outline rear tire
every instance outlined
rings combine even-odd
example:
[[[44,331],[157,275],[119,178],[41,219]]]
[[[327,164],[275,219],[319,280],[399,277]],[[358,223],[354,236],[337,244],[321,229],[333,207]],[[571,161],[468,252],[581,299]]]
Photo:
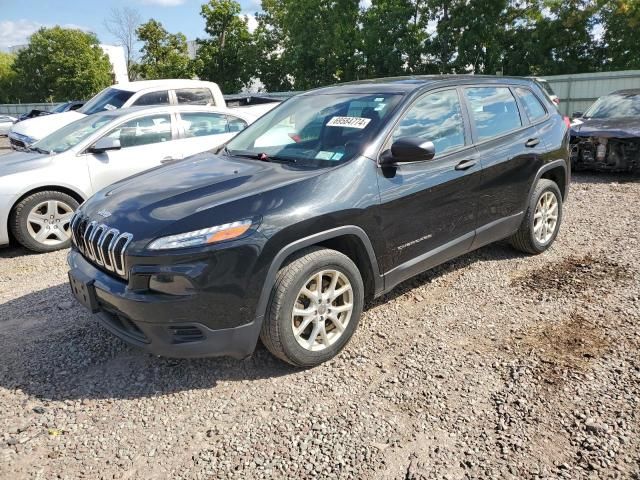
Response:
[[[349,341],[357,327],[362,311],[364,299],[364,286],[358,267],[347,257],[338,251],[314,247],[303,251],[294,256],[278,273],[273,287],[270,305],[259,336],[267,349],[275,356],[291,364],[301,367],[312,367],[327,361],[339,353]]]
[[[512,246],[518,250],[531,254],[539,254],[545,251],[552,245],[556,238],[562,221],[563,212],[562,197],[560,190],[555,182],[547,179],[540,179],[537,183],[531,196],[525,216],[519,229],[509,240]]]
[[[57,191],[41,191],[28,196],[21,200],[14,208],[11,213],[9,223],[12,234],[21,245],[30,250],[41,253],[49,252],[69,247],[71,242],[70,223],[73,214],[80,204],[70,195]]]

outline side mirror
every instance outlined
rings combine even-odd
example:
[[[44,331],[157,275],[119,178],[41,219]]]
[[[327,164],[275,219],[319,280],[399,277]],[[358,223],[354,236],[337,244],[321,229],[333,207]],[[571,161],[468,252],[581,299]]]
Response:
[[[584,112],[573,112],[572,114],[572,118],[581,118],[583,116]]]
[[[115,138],[103,137],[97,141],[94,145],[89,148],[89,152],[92,153],[97,154],[112,150],[117,150],[121,149],[120,140]]]
[[[404,137],[395,141],[392,145],[390,150],[384,154],[381,160],[381,165],[386,166],[392,165],[398,163],[404,163],[426,161],[433,159],[435,155],[435,147],[433,142],[416,137]]]

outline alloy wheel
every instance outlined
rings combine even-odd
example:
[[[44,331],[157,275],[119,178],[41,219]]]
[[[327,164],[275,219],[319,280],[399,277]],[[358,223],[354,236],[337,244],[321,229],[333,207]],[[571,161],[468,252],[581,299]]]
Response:
[[[57,200],[47,200],[36,205],[29,213],[27,217],[27,229],[30,236],[36,241],[44,245],[54,246],[65,242],[69,240],[71,235],[70,224],[74,211],[72,207],[63,201]]]
[[[558,200],[553,192],[545,191],[541,196],[537,204],[534,216],[534,225],[533,230],[536,240],[542,245],[546,245],[552,238],[555,232],[558,222],[559,205]]]
[[[321,270],[308,278],[299,292],[292,313],[292,327],[295,338],[299,345],[310,351],[321,351],[336,343],[343,335],[351,318],[353,310],[353,288],[348,278],[338,270]]]

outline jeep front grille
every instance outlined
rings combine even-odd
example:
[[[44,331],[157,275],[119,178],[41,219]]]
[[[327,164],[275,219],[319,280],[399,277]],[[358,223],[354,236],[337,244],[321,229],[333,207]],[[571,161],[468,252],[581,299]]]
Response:
[[[71,222],[72,240],[74,244],[86,258],[109,271],[113,272],[127,279],[128,274],[126,266],[125,253],[126,249],[133,238],[132,234],[125,232],[121,233],[116,229],[94,221],[90,221],[86,218],[76,213]]]

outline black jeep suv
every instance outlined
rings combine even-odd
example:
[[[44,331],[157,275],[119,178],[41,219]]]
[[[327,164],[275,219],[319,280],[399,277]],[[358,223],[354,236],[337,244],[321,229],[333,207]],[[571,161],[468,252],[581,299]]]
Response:
[[[297,366],[313,366],[334,357],[354,334],[366,299],[381,295],[412,276],[489,243],[509,237],[516,248],[532,255],[547,250],[557,236],[570,177],[568,128],[562,116],[533,81],[515,78],[466,76],[392,78],[350,83],[311,91],[291,98],[261,118],[216,152],[203,153],[116,183],[84,202],[72,221],[73,247],[68,257],[70,282],[76,298],[95,313],[112,333],[155,354],[178,357],[229,355],[239,358],[251,355],[259,337],[274,355]]]

